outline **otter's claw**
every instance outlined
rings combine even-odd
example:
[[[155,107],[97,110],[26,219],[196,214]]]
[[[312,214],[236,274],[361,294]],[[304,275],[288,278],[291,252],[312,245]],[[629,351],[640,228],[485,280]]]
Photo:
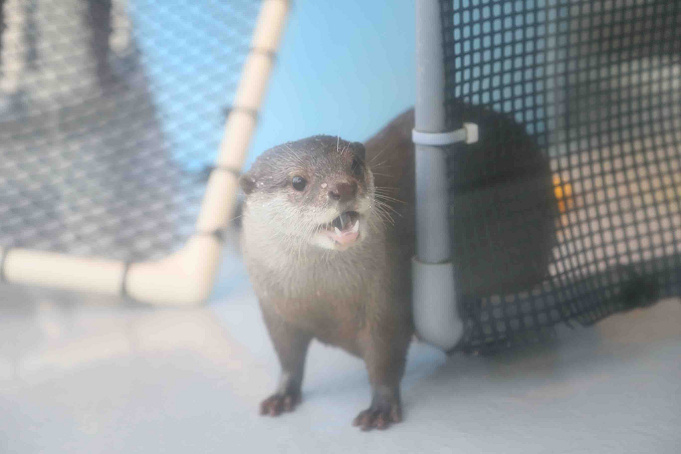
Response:
[[[359,415],[354,419],[353,424],[355,426],[359,426],[362,430],[367,431],[375,428],[381,430],[388,428],[393,423],[399,423],[402,419],[400,406],[397,402],[386,407],[382,406],[378,408],[370,407],[370,408],[359,413]]]
[[[261,402],[260,407],[260,415],[278,416],[283,412],[290,412],[294,410],[296,406],[300,401],[300,394],[284,394],[276,393]]]

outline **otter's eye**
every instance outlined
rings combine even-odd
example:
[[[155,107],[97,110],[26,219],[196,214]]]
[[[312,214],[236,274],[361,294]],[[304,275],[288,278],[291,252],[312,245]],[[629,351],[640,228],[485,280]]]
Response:
[[[305,179],[299,176],[296,176],[292,178],[292,186],[295,190],[299,191],[303,191],[305,189],[307,182]]]
[[[358,159],[354,158],[352,162],[351,169],[354,175],[358,176],[362,175],[362,170],[361,165]]]

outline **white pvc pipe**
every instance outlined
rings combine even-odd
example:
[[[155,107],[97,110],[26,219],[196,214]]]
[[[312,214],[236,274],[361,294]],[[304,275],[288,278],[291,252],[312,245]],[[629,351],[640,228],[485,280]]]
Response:
[[[204,234],[226,228],[232,212],[238,186],[236,176],[228,172],[216,171],[211,174],[196,225],[196,233],[180,251],[160,261],[130,264],[126,274],[126,265],[120,261],[82,258],[56,253],[14,248],[0,252],[4,264],[2,269],[5,280],[9,282],[113,294],[119,294],[124,286],[127,294],[141,302],[163,305],[196,305],[206,300],[212,288],[222,246],[217,237]],[[273,65],[273,58],[279,45],[290,3],[285,0],[264,0],[259,14],[252,39],[252,50],[245,63],[235,97],[234,106],[227,120],[216,165],[237,169],[242,167],[256,123],[255,117],[263,99]]]
[[[24,30],[26,19],[25,8],[22,0],[7,0],[4,5],[0,4],[0,8],[4,8],[6,29],[0,36],[2,43],[0,47],[3,74],[0,80],[0,91],[6,95],[12,95],[17,93],[20,89],[25,70],[26,64],[25,58],[27,50],[25,47]]]
[[[16,283],[75,289],[89,291],[95,291],[105,293],[116,293],[120,290],[124,266],[121,262],[83,258],[56,253],[23,249],[10,249],[5,251],[6,255],[4,267],[4,276],[7,281]]]

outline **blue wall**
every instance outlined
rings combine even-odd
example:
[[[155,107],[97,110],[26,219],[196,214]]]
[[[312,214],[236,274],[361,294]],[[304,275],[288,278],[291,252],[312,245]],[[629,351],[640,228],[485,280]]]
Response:
[[[300,0],[294,1],[277,63],[265,101],[258,130],[252,144],[249,163],[261,152],[280,143],[322,133],[338,135],[349,140],[363,140],[369,137],[398,113],[412,105],[415,97],[415,71],[414,0]]]

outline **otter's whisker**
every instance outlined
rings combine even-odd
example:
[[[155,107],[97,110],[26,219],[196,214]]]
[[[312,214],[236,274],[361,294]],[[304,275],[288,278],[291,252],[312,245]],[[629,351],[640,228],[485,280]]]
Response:
[[[381,192],[381,191],[384,192],[390,191],[391,192],[395,192],[399,191],[399,188],[395,187],[385,186],[375,186],[375,190]]]
[[[372,157],[371,161],[368,164],[373,167],[372,163],[381,156],[381,154],[385,152],[388,148],[388,145],[385,145],[381,150],[379,153]]]
[[[388,202],[393,202],[401,204],[406,204],[406,202],[402,200],[392,197],[382,194],[375,194],[375,198]]]
[[[376,200],[377,205],[387,213],[391,212],[401,217],[402,217],[402,214],[398,212],[395,208],[386,203],[379,201],[381,200]]]
[[[386,159],[378,164],[369,164],[370,168],[372,169],[376,169],[380,168],[385,169],[389,169],[393,167],[394,166],[388,165],[387,166],[385,165],[387,161]]]
[[[383,203],[377,200],[375,200],[377,213],[385,220],[394,225],[394,220],[391,215],[386,209],[386,207],[390,208],[392,207],[389,207]],[[398,214],[400,213],[395,212]]]

